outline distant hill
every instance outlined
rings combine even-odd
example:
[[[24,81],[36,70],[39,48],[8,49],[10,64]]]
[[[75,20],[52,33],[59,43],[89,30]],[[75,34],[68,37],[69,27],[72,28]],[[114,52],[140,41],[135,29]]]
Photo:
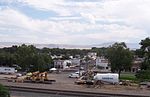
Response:
[[[0,48],[6,47],[10,47],[14,45],[18,45],[17,46],[24,44],[29,45],[33,45],[37,47],[37,48],[41,48],[45,47],[50,48],[59,48],[74,49],[89,49],[93,47],[100,47],[98,48],[103,47],[108,47],[114,43],[115,42],[105,43],[104,43],[96,45],[77,45],[63,44],[39,44],[25,43],[10,42],[0,42]],[[131,49],[136,49],[140,48],[140,45],[135,43],[127,43],[127,46]]]
[[[136,43],[126,43],[127,47],[133,50],[141,48],[140,47],[140,45]],[[104,43],[97,45],[93,45],[93,47],[108,47],[116,42],[110,42],[108,43]]]

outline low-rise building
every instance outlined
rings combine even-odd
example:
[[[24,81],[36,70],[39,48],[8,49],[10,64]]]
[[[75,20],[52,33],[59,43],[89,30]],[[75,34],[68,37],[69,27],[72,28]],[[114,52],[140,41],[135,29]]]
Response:
[[[109,64],[108,59],[106,59],[103,57],[97,57],[96,60],[96,66],[100,68],[101,69],[106,70],[110,70],[110,67],[107,65]]]
[[[54,60],[54,67],[58,69],[64,69],[69,68],[72,64],[70,60]]]
[[[97,53],[95,52],[89,52],[87,55],[89,58],[96,59],[97,55]]]
[[[70,59],[70,60],[73,66],[74,65],[78,65],[79,67],[80,63],[80,59],[78,58],[72,58],[74,59]]]
[[[140,67],[143,61],[143,58],[135,58],[132,64],[131,71],[132,72],[136,72],[140,70],[141,68]]]
[[[52,59],[61,59],[62,57],[62,55],[58,56],[56,55],[51,56]]]

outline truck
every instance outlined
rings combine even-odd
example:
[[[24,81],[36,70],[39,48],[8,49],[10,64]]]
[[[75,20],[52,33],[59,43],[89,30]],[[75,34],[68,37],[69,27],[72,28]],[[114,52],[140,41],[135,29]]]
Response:
[[[116,73],[108,73],[100,74],[102,73],[97,73],[94,77],[93,79],[99,81],[97,80],[108,83],[117,84],[119,83],[119,75]]]
[[[14,74],[16,72],[15,68],[11,67],[0,67],[0,73],[3,74]]]

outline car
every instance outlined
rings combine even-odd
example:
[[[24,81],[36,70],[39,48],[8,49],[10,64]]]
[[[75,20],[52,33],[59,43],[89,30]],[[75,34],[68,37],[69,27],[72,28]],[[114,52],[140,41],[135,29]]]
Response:
[[[21,77],[23,75],[21,73],[17,73],[16,76],[17,77]]]
[[[79,78],[79,74],[77,73],[71,73],[69,76],[69,78]]]
[[[74,73],[79,74],[80,72],[80,75],[84,75],[86,72],[82,70],[83,71],[78,71]]]

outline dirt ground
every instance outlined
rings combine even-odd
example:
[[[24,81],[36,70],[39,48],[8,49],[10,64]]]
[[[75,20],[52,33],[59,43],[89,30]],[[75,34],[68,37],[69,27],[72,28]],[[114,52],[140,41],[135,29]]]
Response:
[[[68,78],[68,75],[72,72],[61,72],[60,74],[52,73],[53,74],[48,74],[48,78],[50,79],[54,79],[57,81],[51,84],[45,84],[29,83],[19,83],[7,82],[6,77],[11,77],[15,75],[0,75],[0,80],[1,78],[0,83],[1,83],[5,85],[16,86],[33,87],[38,88],[55,89],[67,90],[78,91],[93,92],[97,92],[112,93],[131,94],[146,95],[150,96],[150,90],[145,89],[141,89],[137,87],[139,86],[128,86],[112,85],[104,85],[100,87],[98,86],[94,87],[90,86],[90,87],[86,85],[78,85],[74,84],[74,80],[75,82],[76,78]]]

